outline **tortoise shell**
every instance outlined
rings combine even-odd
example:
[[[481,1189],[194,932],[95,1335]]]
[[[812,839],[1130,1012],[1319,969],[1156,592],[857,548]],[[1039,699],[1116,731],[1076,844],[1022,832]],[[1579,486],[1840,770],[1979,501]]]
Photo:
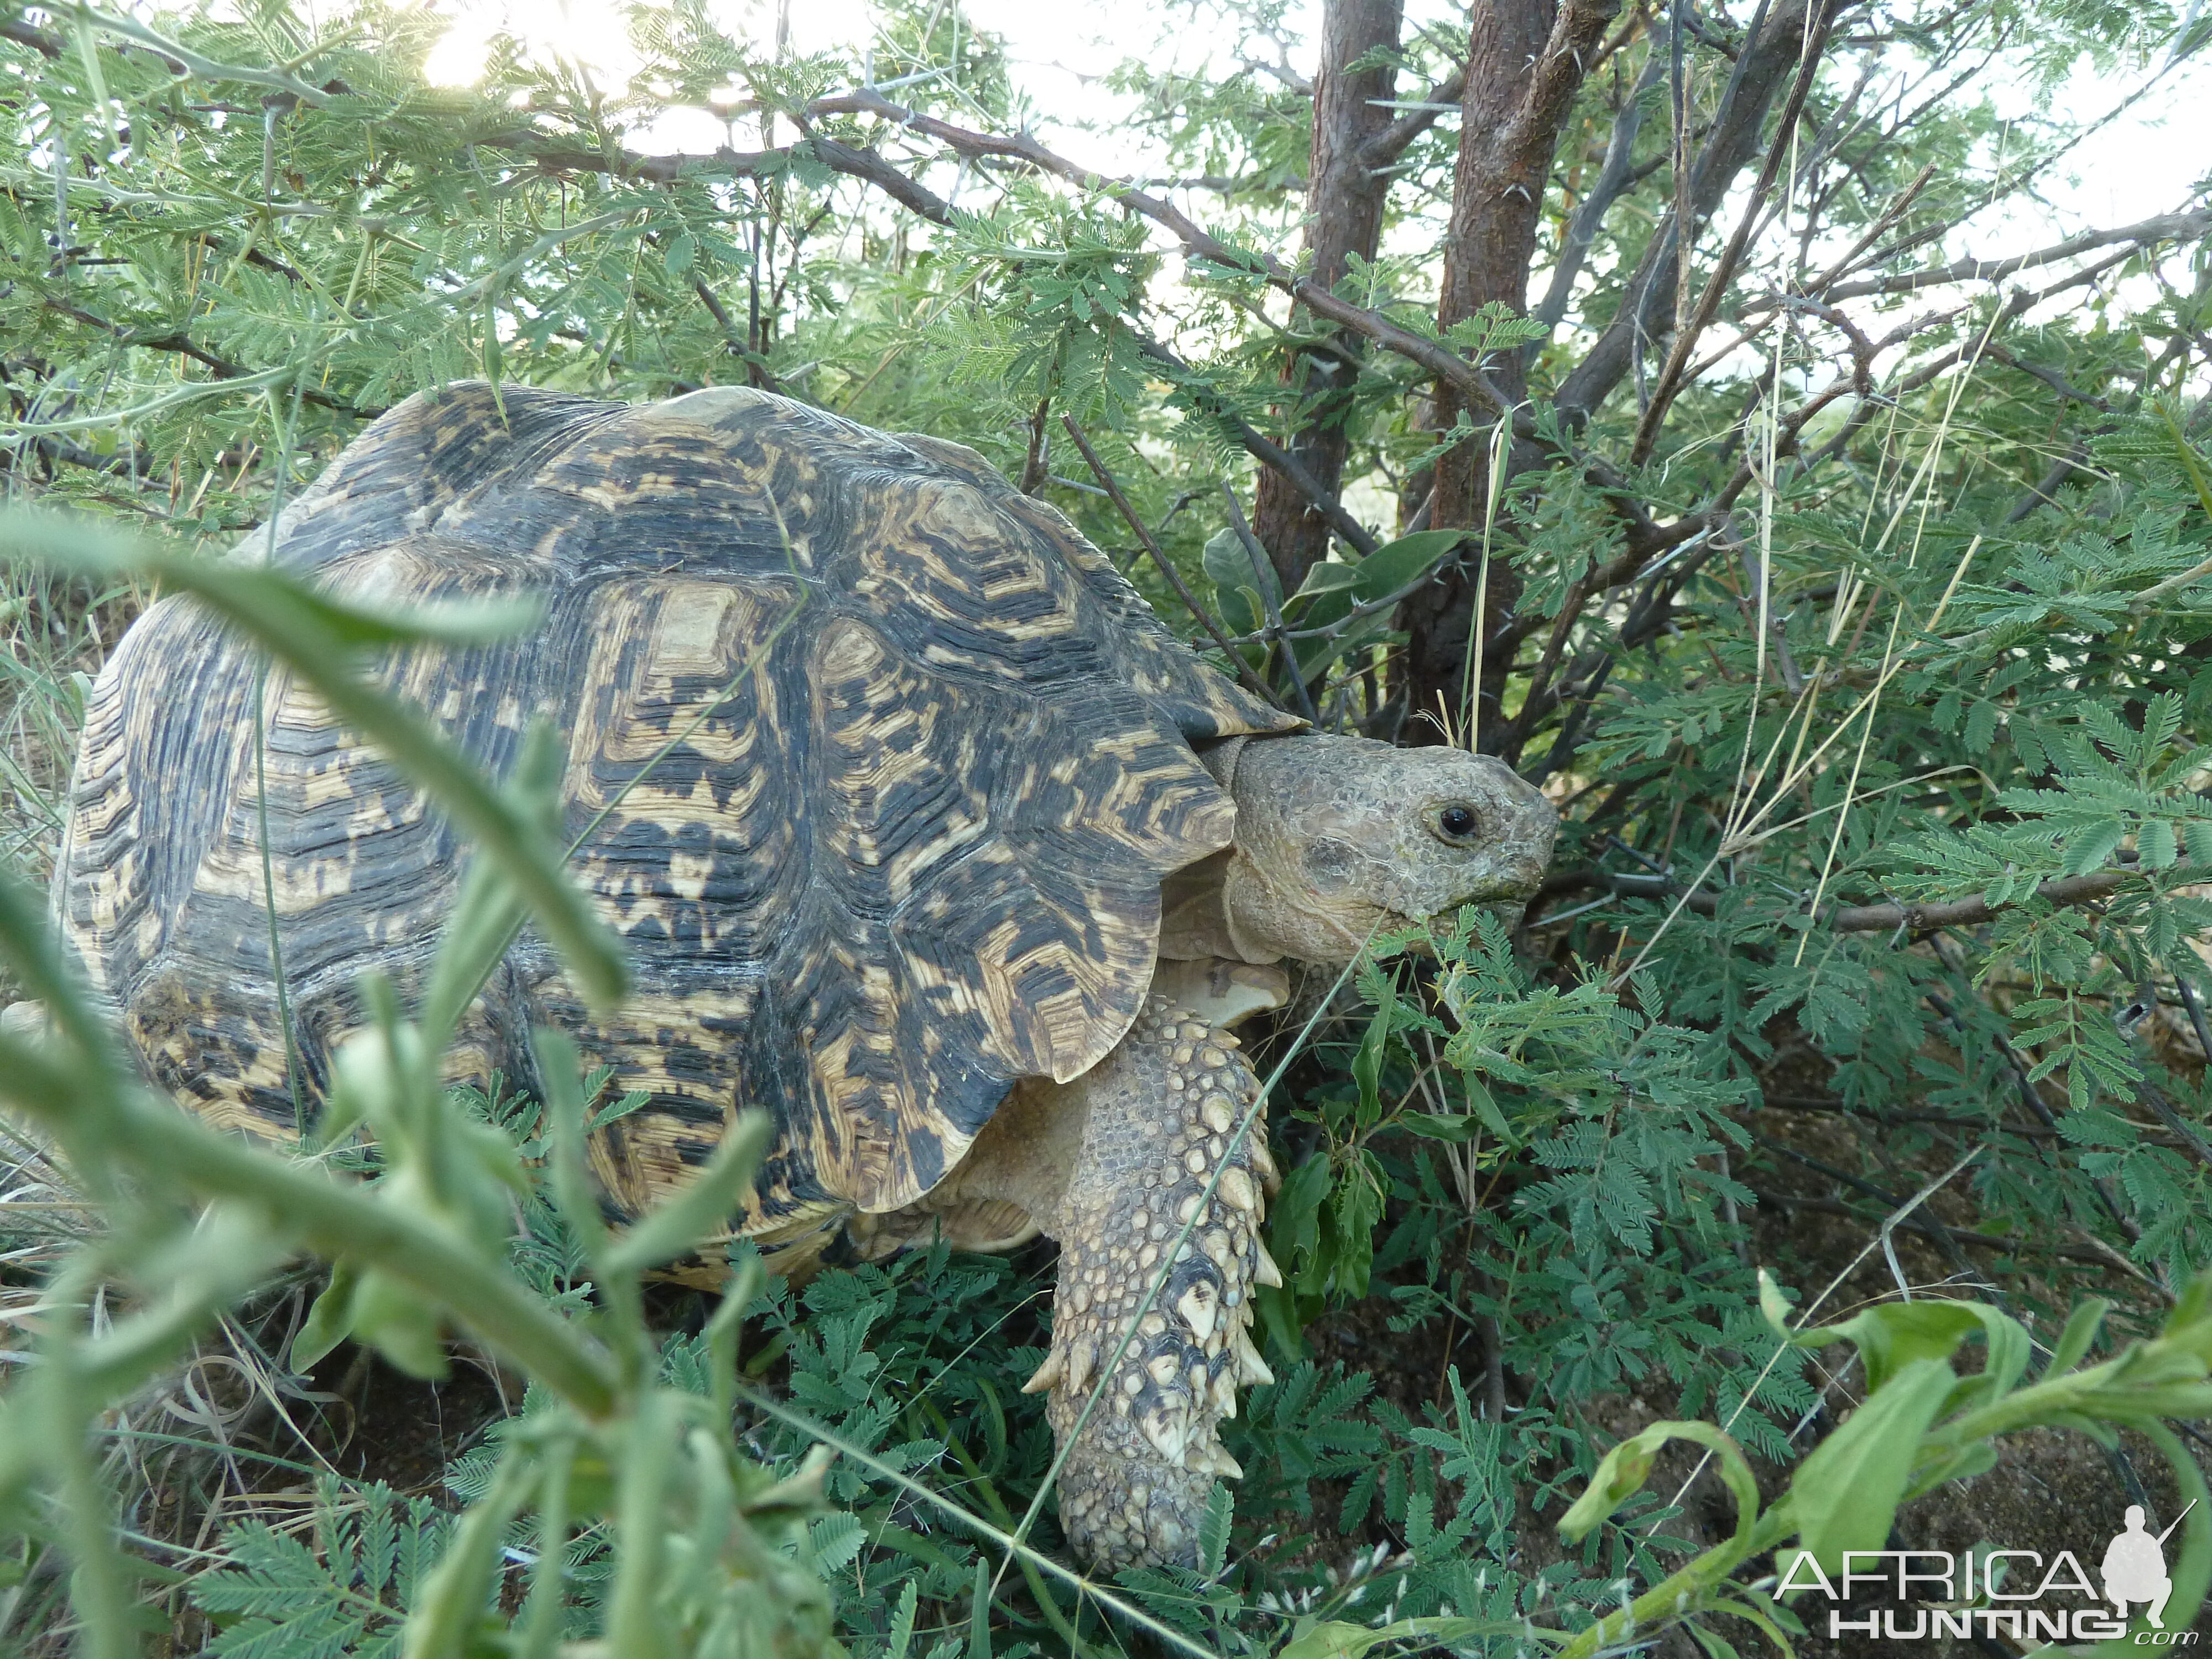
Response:
[[[565,808],[578,878],[627,945],[636,993],[617,1018],[594,1023],[534,938],[517,942],[473,1012],[450,1073],[534,1087],[528,1027],[557,1023],[648,1104],[601,1133],[592,1156],[613,1204],[632,1212],[706,1158],[734,1109],[767,1107],[780,1129],[744,1230],[774,1237],[834,1210],[890,1211],[921,1196],[956,1163],[1016,1080],[1080,1075],[1116,1044],[1139,1010],[1153,967],[1162,878],[1229,843],[1235,808],[1193,755],[1192,743],[1295,726],[1196,660],[1095,546],[963,447],[875,431],[777,396],[729,388],[634,407],[521,388],[465,385],[406,402],[369,428],[280,519],[272,556],[339,592],[386,603],[532,592],[545,602],[543,624],[518,640],[393,655],[376,672],[493,774],[510,768],[533,720],[566,734]],[[156,604],[119,644],[91,694],[53,901],[64,933],[158,1084],[213,1120],[280,1139],[296,1132],[264,896],[263,801],[276,933],[303,1093],[319,1095],[333,1043],[361,1021],[356,981],[371,969],[417,988],[453,905],[464,848],[387,762],[276,669],[261,689],[264,751],[255,764],[257,657],[185,599]]]

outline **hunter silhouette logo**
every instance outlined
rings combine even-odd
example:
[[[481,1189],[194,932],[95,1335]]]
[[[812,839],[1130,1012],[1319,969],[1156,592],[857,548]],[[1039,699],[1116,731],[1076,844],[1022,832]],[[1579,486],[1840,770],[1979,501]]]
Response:
[[[2172,1589],[2166,1571],[2162,1545],[2195,1504],[2193,1498],[2183,1515],[2154,1538],[2145,1531],[2145,1512],[2142,1505],[2130,1505],[2124,1513],[2124,1530],[2111,1540],[2100,1567],[2106,1595],[2122,1620],[2128,1619],[2130,1602],[2151,1602],[2147,1616],[2152,1627],[2163,1630],[2163,1615]]]
[[[1816,1591],[1832,1602],[1850,1601],[1876,1588],[1898,1605],[1850,1613],[1832,1606],[1826,1633],[1832,1640],[1856,1633],[1896,1642],[1980,1637],[2056,1642],[2125,1639],[2132,1607],[2141,1607],[2149,1629],[2136,1632],[2134,1644],[2154,1648],[2194,1645],[2196,1632],[2167,1632],[2164,1620],[2172,1588],[2162,1547],[2195,1504],[2194,1499],[2162,1532],[2150,1534],[2142,1506],[2127,1508],[2123,1531],[2111,1539],[2100,1563],[2101,1595],[2076,1555],[2066,1550],[2048,1559],[2033,1550],[1990,1550],[1963,1553],[1923,1550],[1846,1551],[1832,1579],[1809,1552],[1796,1552],[1776,1585],[1777,1595]]]

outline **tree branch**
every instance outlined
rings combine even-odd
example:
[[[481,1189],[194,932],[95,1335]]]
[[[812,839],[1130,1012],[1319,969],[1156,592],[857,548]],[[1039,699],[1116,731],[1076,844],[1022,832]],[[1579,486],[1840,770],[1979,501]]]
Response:
[[[1556,329],[1564,318],[1571,291],[1606,214],[1637,179],[1632,153],[1642,126],[1645,94],[1656,83],[1666,58],[1656,45],[1614,119],[1600,173],[1569,221],[1546,293],[1532,314],[1548,331]]]
[[[1639,345],[1651,335],[1651,308],[1674,290],[1681,246],[1696,223],[1711,214],[1750,160],[1760,137],[1768,107],[1783,79],[1797,64],[1810,0],[1786,0],[1770,12],[1764,26],[1739,55],[1723,103],[1690,182],[1692,227],[1685,228],[1671,213],[1652,237],[1613,319],[1591,349],[1560,386],[1555,401],[1570,418],[1587,416],[1626,376]]]
[[[1365,143],[1391,125],[1386,105],[1395,93],[1403,0],[1328,0],[1323,10],[1322,49],[1315,79],[1303,263],[1315,283],[1334,289],[1357,263],[1370,263],[1376,255],[1390,177],[1364,161]],[[1280,404],[1289,412],[1285,447],[1312,475],[1312,482],[1333,493],[1340,482],[1351,441],[1346,422],[1365,363],[1352,338],[1331,333],[1311,342],[1291,337],[1282,362]],[[1262,471],[1256,483],[1253,519],[1283,592],[1297,592],[1312,566],[1328,556],[1332,525],[1313,507],[1311,491],[1293,485],[1279,471]]]
[[[1060,422],[1108,495],[1183,604],[1224,653],[1237,677],[1267,702],[1279,709],[1284,706],[1276,693],[1255,672],[1192,592],[1188,585],[1160,547],[1073,417],[1063,412]]]
[[[1323,486],[1297,457],[1261,434],[1224,402],[1213,397],[1208,416],[1228,425],[1250,455],[1280,473],[1348,544],[1365,558],[1379,545],[1375,536],[1345,508],[1337,496]],[[1188,395],[1206,399],[1209,391],[1200,373],[1158,341],[1136,332],[1139,350],[1169,373],[1172,382]]]
[[[18,18],[0,22],[0,37],[32,48],[50,60],[58,59],[63,54],[63,45],[58,37],[25,23]]]
[[[952,223],[957,214],[948,203],[898,169],[873,149],[854,147],[812,133],[789,149],[744,153],[726,147],[713,152],[659,156],[536,147],[527,133],[511,133],[482,142],[486,145],[524,150],[547,172],[590,171],[667,184],[688,173],[748,178],[781,171],[789,155],[803,149],[836,172],[877,186],[919,216],[943,227]],[[1348,544],[1364,556],[1375,551],[1376,539],[1297,459],[1257,431],[1224,404],[1207,412],[1232,428],[1249,453],[1282,474]],[[1139,348],[1187,392],[1202,383],[1203,376],[1159,342],[1133,330]],[[871,91],[818,101],[808,107],[809,117],[841,112],[847,104],[864,105],[872,112],[902,112]],[[1006,149],[989,152],[1025,155],[1023,143],[1036,149],[1033,140],[999,141],[916,117],[914,125],[928,125],[974,140],[977,145],[1004,143]],[[1190,226],[1191,233],[1214,246],[1224,262],[1244,264],[1243,258]],[[1060,162],[1065,175],[1096,179],[1070,163]]]
[[[1706,282],[1695,313],[1677,332],[1660,379],[1643,414],[1631,447],[1631,463],[1639,465],[1648,459],[1668,410],[1684,381],[1684,371],[1698,340],[1716,315],[1776,183],[1827,42],[1834,18],[1844,0],[1821,0],[1777,131],[1735,232]]]
[[[1256,276],[1324,319],[1342,325],[1459,386],[1498,413],[1513,407],[1488,374],[1444,344],[1400,325],[1382,313],[1343,301],[1324,286],[1294,272],[1265,252],[1231,247],[1197,225],[1171,204],[1048,151],[1028,133],[1013,137],[974,131],[895,104],[870,89],[817,100],[805,109],[808,116],[868,113],[937,140],[966,157],[1002,156],[1020,160],[1108,199],[1162,226],[1182,243],[1185,257]],[[821,152],[817,149],[828,165],[892,189],[890,180],[858,171],[836,155]],[[890,170],[881,157],[870,151],[849,153]],[[911,180],[893,173],[900,184],[927,197]],[[925,216],[948,223],[946,217],[915,207]],[[932,196],[927,199],[943,210],[942,201]]]
[[[187,356],[208,368],[220,380],[239,379],[258,372],[222,357],[198,345],[181,330],[158,336],[143,335],[108,321],[65,302],[49,298],[44,301],[47,308],[108,335],[127,347]],[[386,411],[380,409],[366,409],[332,397],[315,388],[303,386],[299,394],[304,400],[356,418],[372,419]]]
[[[873,115],[942,142],[960,155],[1015,157],[1099,194],[1160,224],[1182,242],[1185,256],[1256,275],[1321,318],[1339,325],[1459,387],[1497,414],[1516,405],[1485,370],[1441,342],[1407,329],[1378,311],[1355,305],[1263,253],[1224,245],[1168,203],[1054,155],[1026,133],[1015,139],[974,131],[897,106],[869,89],[815,100],[805,108],[805,118],[852,113]],[[690,168],[738,178],[778,171],[792,150],[734,151],[655,157],[538,148],[526,133],[479,142],[527,151],[550,171],[569,167],[670,182]],[[956,210],[872,149],[851,146],[810,132],[805,142],[814,156],[834,170],[878,186],[919,216],[939,226],[953,223]],[[1282,448],[1224,410],[1249,453],[1284,472],[1348,543],[1365,555],[1376,545],[1374,537]],[[1692,522],[1677,535],[1653,523],[1628,494],[1622,476],[1599,459],[1573,456],[1628,520],[1630,543],[1639,559],[1696,532],[1702,523]],[[1196,373],[1164,347],[1139,336],[1143,350],[1180,376],[1194,379]],[[1524,407],[1513,415],[1516,436],[1534,436],[1534,416]]]
[[[1929,287],[1962,282],[2000,280],[2019,271],[2112,246],[2191,240],[2212,231],[2212,208],[2162,216],[2116,229],[2090,232],[2051,246],[1998,260],[1960,259],[1950,264],[1895,276],[1841,284],[1829,289],[1825,297],[1832,302],[1867,295],[1906,293]]]
[[[1921,933],[1947,927],[1978,926],[2020,901],[1993,906],[1978,896],[1961,900],[1910,904],[1891,903],[1832,907],[1820,918],[1824,925],[1839,932],[1905,931]],[[1553,877],[1545,882],[1539,896],[1595,889],[1607,890],[1620,896],[1674,900],[1694,914],[1709,916],[1717,914],[1720,896],[1711,892],[1685,890],[1669,877],[1583,869]],[[2039,884],[2034,896],[2057,908],[2102,901],[2137,876],[2136,872],[2114,870],[2052,879]]]

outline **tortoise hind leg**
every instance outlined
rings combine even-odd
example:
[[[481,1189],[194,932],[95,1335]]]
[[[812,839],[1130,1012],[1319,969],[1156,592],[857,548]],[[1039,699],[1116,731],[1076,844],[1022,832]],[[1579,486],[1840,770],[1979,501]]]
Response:
[[[1258,1079],[1234,1038],[1164,997],[1154,997],[1121,1046],[1087,1074],[1062,1087],[1084,1118],[1081,1148],[1066,1191],[1045,1227],[1061,1245],[1050,1356],[1029,1388],[1051,1389],[1047,1416],[1066,1455],[1059,1481],[1062,1523],[1075,1550],[1101,1570],[1195,1559],[1199,1526],[1217,1475],[1241,1473],[1219,1444],[1217,1425],[1235,1413],[1237,1387],[1273,1379],[1249,1337],[1254,1284],[1281,1282],[1259,1238],[1263,1194],[1275,1178],[1259,1116],[1233,1151],[1231,1140],[1258,1097]],[[1076,1425],[1104,1371],[1104,1389],[1079,1434]],[[1165,1260],[1166,1281],[1139,1316]]]

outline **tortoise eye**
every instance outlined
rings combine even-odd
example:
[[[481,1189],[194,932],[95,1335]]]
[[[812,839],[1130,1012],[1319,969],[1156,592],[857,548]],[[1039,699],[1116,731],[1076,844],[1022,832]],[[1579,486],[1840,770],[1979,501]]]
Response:
[[[1472,806],[1464,803],[1453,803],[1445,805],[1437,812],[1433,823],[1441,839],[1455,843],[1464,842],[1471,839],[1480,828],[1480,816]]]

